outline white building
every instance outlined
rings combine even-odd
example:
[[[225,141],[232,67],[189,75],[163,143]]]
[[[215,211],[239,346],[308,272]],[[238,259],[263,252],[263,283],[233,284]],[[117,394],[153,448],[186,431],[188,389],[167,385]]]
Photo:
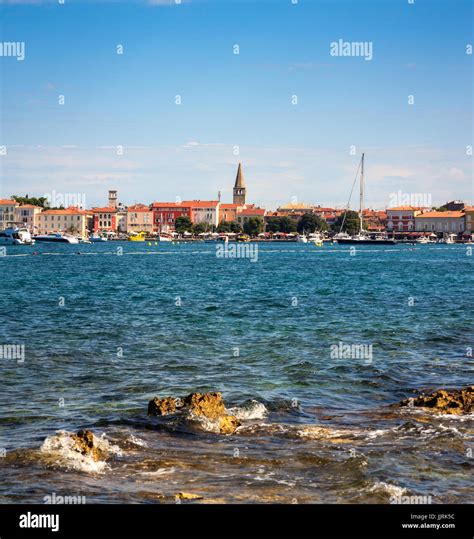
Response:
[[[451,234],[459,234],[464,232],[465,228],[465,213],[462,211],[429,211],[415,216],[415,230],[421,232],[429,232]]]
[[[17,225],[27,228],[31,232],[35,232],[35,229],[38,225],[38,215],[42,212],[43,208],[39,206],[37,206],[30,204],[24,204],[15,208],[15,220]]]
[[[15,200],[7,199],[0,199],[0,231],[10,226],[14,225],[16,220],[15,215],[15,208],[19,205]]]
[[[202,223],[210,225],[218,226],[219,222],[219,213],[220,201],[205,201],[196,200],[192,201],[183,201],[182,206],[191,208],[191,219],[194,224]]]

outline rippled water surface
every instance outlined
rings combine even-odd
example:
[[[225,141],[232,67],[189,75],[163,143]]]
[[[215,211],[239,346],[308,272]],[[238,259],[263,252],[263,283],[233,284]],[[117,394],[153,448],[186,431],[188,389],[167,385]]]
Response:
[[[474,360],[468,352],[474,341],[473,286],[473,258],[462,245],[362,246],[352,257],[348,246],[285,244],[260,244],[257,260],[217,258],[215,244],[159,244],[110,242],[79,246],[46,244],[29,247],[7,247],[7,256],[1,258],[0,343],[25,345],[25,361],[0,359],[0,447],[6,450],[0,461],[0,502],[41,503],[47,494],[86,496],[87,502],[174,502],[176,493],[185,491],[200,496],[202,502],[387,503],[396,495],[431,496],[433,503],[473,502],[474,422],[472,417],[437,416],[389,406],[421,390],[472,385]],[[194,391],[222,391],[227,406],[242,419],[242,426],[230,437],[147,416],[147,403],[153,396],[182,396]],[[81,428],[92,429],[108,452],[107,460],[97,463],[76,457],[67,447],[65,433]],[[372,358],[331,358],[331,346],[339,343],[372,345]]]

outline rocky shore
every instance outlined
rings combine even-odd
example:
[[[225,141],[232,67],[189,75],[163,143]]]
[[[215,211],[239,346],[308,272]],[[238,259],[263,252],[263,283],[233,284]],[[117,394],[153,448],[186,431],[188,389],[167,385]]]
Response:
[[[472,413],[474,412],[474,386],[470,386],[458,390],[454,389],[452,390],[440,389],[430,394],[422,394],[416,397],[403,400],[396,406],[405,407],[419,407],[434,411],[438,413],[449,414],[454,414],[458,415]]]

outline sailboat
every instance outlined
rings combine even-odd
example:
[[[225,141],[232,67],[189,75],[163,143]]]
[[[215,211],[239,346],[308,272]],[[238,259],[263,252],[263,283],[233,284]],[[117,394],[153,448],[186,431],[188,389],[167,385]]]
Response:
[[[361,166],[360,183],[360,196],[359,219],[359,233],[351,237],[342,232],[342,225],[341,227],[341,231],[335,238],[339,244],[348,244],[359,245],[363,244],[378,245],[392,245],[397,243],[394,239],[390,239],[384,235],[375,235],[377,234],[370,235],[363,227],[364,194],[364,152],[361,158],[360,168]]]

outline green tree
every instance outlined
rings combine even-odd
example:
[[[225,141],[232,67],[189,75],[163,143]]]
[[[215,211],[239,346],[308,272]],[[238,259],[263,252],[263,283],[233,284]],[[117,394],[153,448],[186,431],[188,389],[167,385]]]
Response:
[[[341,226],[344,221],[342,229],[343,232],[347,232],[350,236],[358,233],[360,228],[360,221],[358,213],[349,209],[348,211],[340,215],[332,226],[332,230],[337,233],[341,230]],[[345,219],[343,218],[345,214]]]
[[[227,233],[231,232],[231,225],[229,221],[221,221],[217,228],[217,232],[222,233]]]
[[[27,204],[35,205],[36,206],[42,207],[44,208],[47,204],[47,198],[45,197],[30,197],[26,194],[24,197],[16,195],[12,195],[11,198],[17,202],[22,205]]]
[[[327,222],[316,214],[305,213],[298,222],[297,227],[298,233],[307,232],[311,233],[317,231],[326,231],[328,228]]]
[[[263,232],[264,228],[264,223],[262,219],[258,217],[250,217],[244,224],[244,232],[250,236],[256,237],[259,233]]]
[[[291,218],[287,216],[281,217],[268,217],[266,224],[266,230],[273,233],[278,232],[287,233],[296,232],[297,229],[295,221]]]
[[[230,224],[231,228],[231,232],[235,233],[237,234],[242,232],[242,226],[236,221],[231,221]]]
[[[175,224],[175,230],[176,232],[181,234],[185,232],[190,232],[193,228],[193,224],[191,220],[188,216],[180,216],[176,219]]]
[[[203,233],[208,231],[208,227],[206,223],[198,223],[192,226],[192,232],[196,235]]]

